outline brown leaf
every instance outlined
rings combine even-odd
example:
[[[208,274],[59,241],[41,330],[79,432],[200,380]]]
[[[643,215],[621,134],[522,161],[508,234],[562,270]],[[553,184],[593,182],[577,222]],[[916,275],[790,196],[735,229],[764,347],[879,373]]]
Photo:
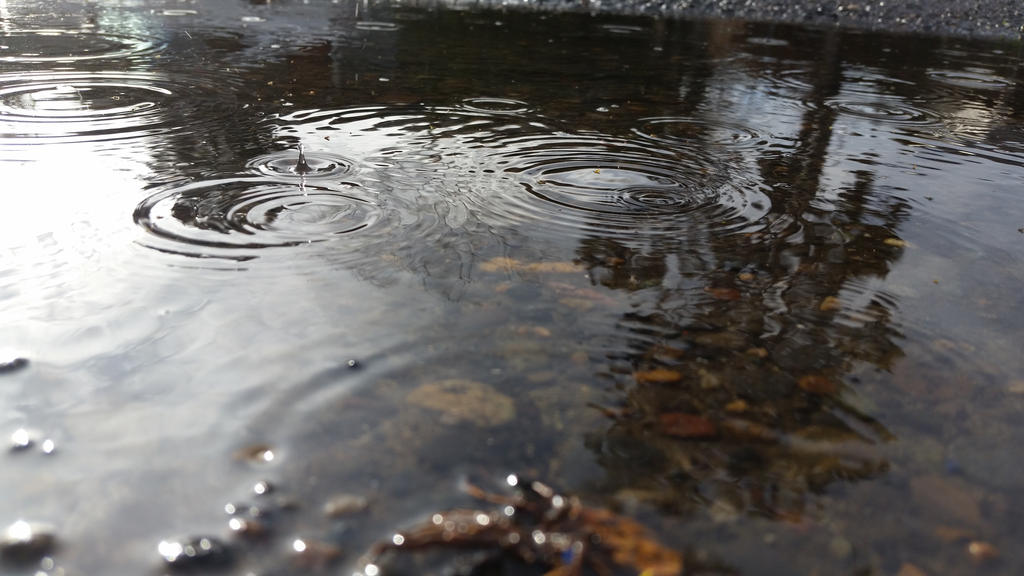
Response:
[[[737,399],[730,402],[725,406],[725,410],[729,412],[736,413],[741,413],[746,412],[749,408],[748,403],[742,399]]]
[[[909,563],[903,563],[901,566],[899,571],[896,576],[926,576],[926,574],[919,568],[913,564]]]
[[[700,415],[683,413],[667,413],[659,415],[658,422],[660,432],[666,435],[683,438],[699,439],[716,437],[718,433],[717,425],[712,421]]]
[[[824,311],[831,311],[835,310],[840,309],[842,305],[840,299],[834,296],[829,296],[824,298],[819,307],[819,310]]]
[[[798,381],[798,386],[805,391],[822,395],[834,395],[838,393],[839,387],[837,383],[830,379],[820,375],[812,375],[802,376]]]
[[[714,298],[718,300],[733,301],[740,299],[741,295],[740,291],[734,288],[728,287],[705,287],[704,291],[711,295]]]
[[[683,556],[677,552],[663,546],[652,537],[644,526],[633,520],[613,513],[604,509],[586,509],[584,513],[584,521],[599,539],[601,545],[611,553],[612,559],[618,566],[631,567],[644,576],[680,576],[683,572]]]
[[[971,541],[967,547],[968,552],[973,559],[980,561],[984,561],[992,559],[999,555],[998,549],[993,545],[987,542],[981,541]]]
[[[674,370],[662,368],[658,368],[650,370],[634,372],[634,377],[637,383],[641,384],[654,383],[672,383],[680,381],[683,377],[682,373]]]

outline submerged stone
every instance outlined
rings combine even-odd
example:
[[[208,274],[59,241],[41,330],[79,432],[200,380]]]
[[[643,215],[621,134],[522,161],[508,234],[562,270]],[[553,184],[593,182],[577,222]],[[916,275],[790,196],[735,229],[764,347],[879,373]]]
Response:
[[[44,524],[18,520],[6,528],[0,537],[0,556],[5,560],[15,562],[35,562],[50,554],[56,543],[56,538],[54,530],[51,526]]]
[[[513,399],[486,384],[470,380],[460,379],[449,379],[422,385],[412,391],[406,398],[410,403],[417,406],[440,412],[442,421],[449,423],[469,422],[481,427],[491,427],[505,424],[513,420],[516,414],[516,407]]]

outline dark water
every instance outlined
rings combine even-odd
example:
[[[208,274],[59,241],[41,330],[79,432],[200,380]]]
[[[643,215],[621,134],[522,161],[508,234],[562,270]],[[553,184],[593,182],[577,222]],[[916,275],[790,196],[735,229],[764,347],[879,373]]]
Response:
[[[0,526],[27,520],[56,539],[27,552],[8,536],[1,572],[16,574],[161,574],[175,538],[208,536],[231,551],[208,562],[228,574],[353,573],[369,546],[446,508],[490,506],[465,495],[465,480],[493,489],[509,472],[535,477],[647,526],[662,544],[684,554],[687,574],[1020,574],[1024,565],[1016,546],[1024,536],[1024,424],[1024,312],[1024,64],[1020,45],[754,25],[464,12],[425,12],[347,2],[71,3],[0,1],[0,361],[0,427],[13,446],[0,455]],[[472,554],[441,554],[405,572],[543,574],[544,566],[484,563]],[[297,538],[316,554],[294,552]]]

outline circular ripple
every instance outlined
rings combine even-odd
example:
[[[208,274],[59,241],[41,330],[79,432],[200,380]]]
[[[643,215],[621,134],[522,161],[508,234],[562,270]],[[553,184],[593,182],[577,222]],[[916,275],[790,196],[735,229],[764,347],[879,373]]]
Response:
[[[302,179],[308,179],[331,178],[351,173],[354,167],[354,161],[343,156],[327,152],[313,151],[302,151],[301,162],[298,150],[293,150],[269,154],[255,158],[247,164],[247,168],[268,176]]]
[[[1013,82],[996,74],[991,70],[983,68],[971,67],[960,70],[933,69],[928,71],[928,77],[938,82],[955,87],[973,90],[999,90],[1011,87]]]
[[[152,246],[163,251],[199,257],[218,257],[245,260],[256,256],[252,250],[289,246],[334,240],[353,235],[373,225],[380,217],[380,210],[372,201],[358,196],[350,188],[342,191],[316,186],[301,186],[253,178],[237,178],[195,183],[171,189],[149,197],[137,207],[134,216],[136,222],[157,237],[171,242]]]
[[[762,137],[752,129],[741,125],[722,122],[712,122],[684,117],[655,117],[641,119],[642,124],[633,132],[644,138],[664,143],[689,147],[702,144],[723,145],[757,145],[763,142]]]
[[[138,136],[160,131],[182,130],[188,128],[170,116],[169,111],[186,114],[210,103],[223,101],[231,96],[198,78],[174,80],[158,74],[118,72],[92,73],[63,72],[59,73],[14,74],[0,76],[0,134],[0,142],[31,144],[37,139],[44,139],[48,142],[105,140]]]
[[[359,21],[354,24],[356,29],[364,31],[370,31],[391,32],[399,30],[400,26],[396,23],[384,21]]]
[[[73,62],[109,58],[121,58],[149,53],[161,47],[151,40],[135,36],[54,30],[37,30],[14,32],[0,35],[0,61],[9,62]]]
[[[639,26],[610,24],[603,24],[599,27],[606,31],[616,35],[630,35],[644,33],[645,29]]]
[[[503,114],[518,114],[525,113],[530,111],[530,107],[527,103],[517,100],[504,98],[484,97],[476,97],[463,100],[463,107],[468,110],[477,112]]]
[[[593,134],[582,135],[552,134],[510,141],[490,158],[524,190],[526,194],[495,193],[475,195],[473,199],[481,213],[510,219],[521,224],[531,221],[538,228],[561,232],[577,229],[613,236],[683,234],[701,229],[713,234],[728,233],[752,228],[770,209],[770,200],[734,168],[726,168],[725,157],[719,162],[711,156],[667,151],[638,142]]]
[[[843,114],[866,119],[890,122],[901,124],[927,124],[937,122],[939,117],[934,112],[903,103],[883,100],[873,100],[854,98],[835,98],[826,103]]]
[[[749,44],[761,46],[778,47],[783,47],[791,45],[789,41],[783,39],[768,37],[748,37],[744,41]]]

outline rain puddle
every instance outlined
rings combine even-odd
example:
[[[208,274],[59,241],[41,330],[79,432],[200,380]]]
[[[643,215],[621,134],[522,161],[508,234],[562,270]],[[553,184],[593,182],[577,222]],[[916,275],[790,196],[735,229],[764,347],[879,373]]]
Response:
[[[0,431],[9,444],[0,455],[0,571],[6,574],[546,574],[923,575],[1023,573],[1024,472],[1016,451],[1024,442],[1024,315],[1024,65],[1019,44],[748,24],[466,11],[428,11],[351,2],[0,2]]]

